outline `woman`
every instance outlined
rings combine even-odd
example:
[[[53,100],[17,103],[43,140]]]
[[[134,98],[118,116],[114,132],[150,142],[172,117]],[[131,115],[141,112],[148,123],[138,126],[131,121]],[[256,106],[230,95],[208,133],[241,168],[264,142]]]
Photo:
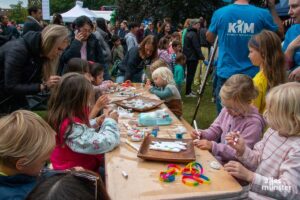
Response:
[[[118,83],[124,82],[126,80],[130,80],[133,82],[142,82],[142,78],[144,67],[157,57],[157,43],[154,36],[150,35],[149,35],[142,41],[139,47],[132,47],[126,55],[122,62],[119,65],[119,72],[116,81]]]
[[[109,81],[110,77],[108,69],[108,63],[105,62],[101,46],[100,46],[99,42],[94,34],[92,34],[94,27],[93,23],[92,22],[88,17],[84,16],[79,16],[81,17],[76,18],[74,22],[75,28],[75,32],[74,30],[75,37],[71,39],[71,41],[70,45],[63,54],[61,59],[62,63],[59,72],[63,74],[65,66],[71,58],[82,58],[80,59],[96,62],[102,64],[104,67],[104,79]]]
[[[163,37],[170,36],[171,36],[171,24],[167,22],[165,23],[163,23],[161,27],[161,29],[157,37],[158,41]]]
[[[57,70],[58,61],[61,53],[68,46],[68,30],[64,26],[58,25],[49,25],[41,32],[29,32],[19,39],[8,42],[0,48],[0,113],[9,113],[18,109],[23,108],[28,109],[28,104],[26,99],[26,95],[34,95],[46,91],[54,86],[59,81],[60,77],[55,75]]]

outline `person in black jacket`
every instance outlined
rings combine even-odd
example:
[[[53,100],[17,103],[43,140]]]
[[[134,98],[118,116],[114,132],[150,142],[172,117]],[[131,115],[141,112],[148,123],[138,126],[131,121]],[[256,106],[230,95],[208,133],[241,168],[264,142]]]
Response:
[[[157,56],[157,43],[155,37],[151,35],[149,35],[141,42],[140,46],[132,47],[126,55],[122,62],[118,65],[119,69],[118,76],[116,80],[117,83],[121,83],[127,80],[140,83],[142,82],[142,76],[146,65],[151,63],[151,61],[155,59]]]
[[[0,49],[0,113],[8,113],[21,108],[28,109],[28,104],[25,96],[39,93],[47,90],[52,87],[59,81],[60,77],[55,75],[56,73],[59,57],[62,52],[68,45],[68,30],[64,26],[58,25],[49,25],[41,32],[36,32],[30,31],[21,38],[5,43]]]
[[[77,18],[76,18],[74,22],[75,26],[75,38],[70,39],[72,40],[70,45],[63,54],[61,58],[61,60],[60,73],[64,73],[64,67],[68,62],[71,58],[80,58],[84,60],[96,62],[102,64],[104,67],[104,80],[111,80],[108,68],[108,63],[105,63],[104,58],[101,47],[99,43],[99,42],[94,34],[92,34],[93,28],[93,24],[91,20],[87,17],[86,16],[82,16]]]
[[[35,6],[28,8],[28,12],[29,16],[28,15],[27,20],[24,24],[23,31],[23,35],[24,35],[29,31],[35,31],[39,32],[43,30],[43,25],[40,23],[42,19],[42,10],[39,8]]]
[[[187,66],[186,91],[185,93],[187,97],[196,97],[192,92],[191,88],[194,77],[197,67],[198,61],[200,60],[204,60],[204,57],[201,51],[199,36],[198,32],[200,28],[200,20],[198,19],[191,19],[190,24],[190,28],[188,28],[184,41],[183,52],[186,57],[187,63],[186,61]]]

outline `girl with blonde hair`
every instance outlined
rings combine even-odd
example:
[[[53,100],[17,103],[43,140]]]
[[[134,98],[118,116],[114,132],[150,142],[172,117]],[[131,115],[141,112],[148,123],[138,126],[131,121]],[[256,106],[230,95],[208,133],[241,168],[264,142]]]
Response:
[[[1,199],[24,199],[37,183],[37,177],[44,166],[55,146],[55,132],[44,120],[34,113],[23,110],[19,110],[1,118],[0,119],[0,128],[1,132],[0,137],[0,186]]]
[[[181,117],[182,113],[182,103],[180,94],[176,86],[171,70],[166,67],[158,67],[152,74],[152,78],[155,84],[155,87],[148,86],[150,92],[158,96],[160,99],[165,100],[165,103],[170,110],[179,118]]]
[[[269,127],[261,141],[256,144],[253,150],[246,146],[244,140],[239,133],[234,132],[226,137],[227,142],[235,151],[235,155],[241,163],[232,161],[225,165],[225,169],[232,175],[238,178],[246,181],[250,183],[250,190],[249,195],[250,199],[300,199],[300,181],[299,183],[300,175],[300,103],[299,99],[300,93],[300,83],[292,82],[277,86],[271,89],[266,98],[266,109],[264,113],[266,121]],[[256,169],[254,172],[248,169]]]
[[[249,57],[253,65],[258,66],[260,70],[253,79],[254,83],[257,88],[259,92],[257,98],[253,100],[253,104],[257,107],[260,113],[263,113],[265,106],[265,97],[267,92],[272,88],[276,86],[285,82],[286,81],[285,64],[285,60],[281,45],[281,41],[277,34],[271,31],[264,30],[258,34],[253,36],[250,40],[248,45],[249,47]]]
[[[29,32],[19,39],[8,42],[0,48],[0,113],[8,113],[21,108],[29,108],[26,98],[26,95],[35,95],[41,92],[46,92],[55,85],[59,81],[60,77],[56,75],[58,63],[61,54],[68,45],[68,30],[64,26],[58,25],[49,25],[41,32]]]
[[[231,160],[236,160],[235,155],[235,150],[225,142],[225,137],[233,131],[238,131],[244,139],[247,146],[251,148],[260,140],[265,124],[263,119],[256,108],[251,105],[251,101],[257,96],[257,91],[253,83],[251,78],[246,75],[238,74],[230,77],[221,88],[220,95],[223,106],[223,108],[218,116],[208,129],[195,131],[191,135],[195,139],[194,144],[197,147],[203,150],[208,150],[222,163],[226,163]]]

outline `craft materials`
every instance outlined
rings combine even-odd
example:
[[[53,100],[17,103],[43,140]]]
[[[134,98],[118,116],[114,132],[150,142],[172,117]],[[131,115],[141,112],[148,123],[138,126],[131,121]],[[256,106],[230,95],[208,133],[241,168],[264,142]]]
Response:
[[[175,181],[175,176],[180,175],[182,175],[182,180],[181,178],[182,183],[188,186],[197,186],[204,183],[208,184],[210,183],[210,179],[203,174],[204,172],[203,168],[201,164],[197,162],[191,162],[188,164],[183,168],[182,169],[179,165],[173,164],[169,164],[167,167],[167,171],[160,172],[159,179],[162,182],[170,182],[168,183]]]
[[[152,141],[151,146],[150,144],[149,149],[153,150],[162,151],[175,152],[179,152],[187,149],[186,145],[188,144],[180,141],[170,142],[166,142]]]
[[[187,133],[186,132],[186,130],[183,126],[179,126],[175,129],[176,135],[176,139],[183,139],[183,134]]]
[[[129,140],[126,139],[125,143],[138,152],[139,150],[139,149],[136,145],[132,144]]]
[[[218,170],[222,167],[221,166],[217,161],[214,161],[210,162],[210,167],[214,169]]]
[[[199,132],[196,120],[194,120],[193,123],[194,123],[194,127],[197,133],[198,137],[199,141],[201,137],[201,133]]]
[[[172,123],[172,119],[169,114],[165,109],[160,109],[162,110],[158,110],[151,112],[144,113],[140,113],[139,116],[138,121],[139,125],[144,126],[155,126],[164,125],[168,125]]]
[[[122,175],[126,180],[128,178],[128,174],[124,171],[122,171]]]
[[[239,139],[240,138],[236,137],[234,139],[234,145],[236,145]]]

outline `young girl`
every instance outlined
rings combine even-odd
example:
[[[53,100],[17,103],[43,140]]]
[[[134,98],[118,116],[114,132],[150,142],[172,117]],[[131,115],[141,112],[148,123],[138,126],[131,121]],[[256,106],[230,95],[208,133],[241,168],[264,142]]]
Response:
[[[186,58],[184,54],[180,53],[178,53],[176,59],[176,64],[174,68],[174,78],[177,88],[179,91],[180,92],[181,92],[182,86],[185,76],[184,71],[184,67],[186,62]]]
[[[281,41],[277,34],[271,31],[264,30],[258,34],[253,36],[249,42],[249,57],[253,65],[259,66],[260,70],[257,74],[253,79],[253,81],[259,92],[259,94],[256,99],[253,100],[253,104],[257,107],[260,113],[263,113],[265,106],[265,97],[268,90],[276,86],[285,82],[285,63],[284,54],[281,45]]]
[[[51,156],[51,160],[54,169],[63,170],[78,166],[97,172],[102,163],[101,162],[102,154],[111,150],[117,146],[120,142],[120,134],[117,123],[118,117],[117,112],[110,112],[103,122],[101,116],[93,120],[89,121],[89,107],[93,94],[93,90],[92,86],[82,75],[75,73],[67,73],[61,80],[51,95],[49,102],[48,113],[48,122],[54,129],[58,133],[56,137],[56,146]],[[98,127],[101,130],[97,131]]]
[[[88,61],[84,60],[80,58],[73,58],[68,61],[67,66],[65,73],[74,72],[76,72],[80,74],[84,75],[85,78],[91,82],[93,81],[93,78],[90,72],[89,65]]]
[[[225,136],[232,131],[239,131],[241,135],[245,140],[247,145],[251,148],[259,141],[264,128],[264,120],[255,107],[251,105],[251,101],[257,96],[257,91],[254,86],[251,78],[245,75],[238,74],[230,77],[221,88],[220,95],[223,106],[223,108],[221,112],[210,127],[205,130],[198,130],[200,135],[195,132],[192,133],[192,137],[196,138],[196,137],[200,136],[200,140],[198,139],[194,141],[194,144],[201,149],[211,151],[214,156],[222,163],[226,163],[231,160],[235,159],[235,150],[225,142]]]
[[[158,45],[158,57],[166,62],[169,67],[171,67],[171,58],[168,52],[169,42],[169,40],[165,37],[164,37],[160,39]]]
[[[292,82],[275,87],[271,89],[266,98],[266,105],[265,118],[269,127],[262,140],[255,145],[253,150],[246,146],[243,138],[237,133],[232,133],[226,137],[228,144],[236,151],[235,155],[244,166],[240,162],[231,161],[224,166],[227,171],[234,176],[250,183],[250,188],[249,197],[252,199],[300,199],[300,148],[300,104],[299,100],[300,92],[300,83]],[[247,169],[256,169],[255,173]]]
[[[0,199],[24,199],[37,183],[37,178],[49,157],[55,145],[55,132],[44,120],[32,112],[23,110],[18,110],[4,117],[0,118],[0,128],[1,132],[0,137],[0,192],[1,196]]]
[[[158,96],[160,99],[165,100],[165,103],[170,110],[179,118],[181,117],[182,113],[182,103],[180,94],[177,88],[176,87],[172,72],[166,67],[159,67],[161,68],[157,68],[152,74],[152,77],[154,81],[156,87],[152,87],[150,88],[150,92]]]

